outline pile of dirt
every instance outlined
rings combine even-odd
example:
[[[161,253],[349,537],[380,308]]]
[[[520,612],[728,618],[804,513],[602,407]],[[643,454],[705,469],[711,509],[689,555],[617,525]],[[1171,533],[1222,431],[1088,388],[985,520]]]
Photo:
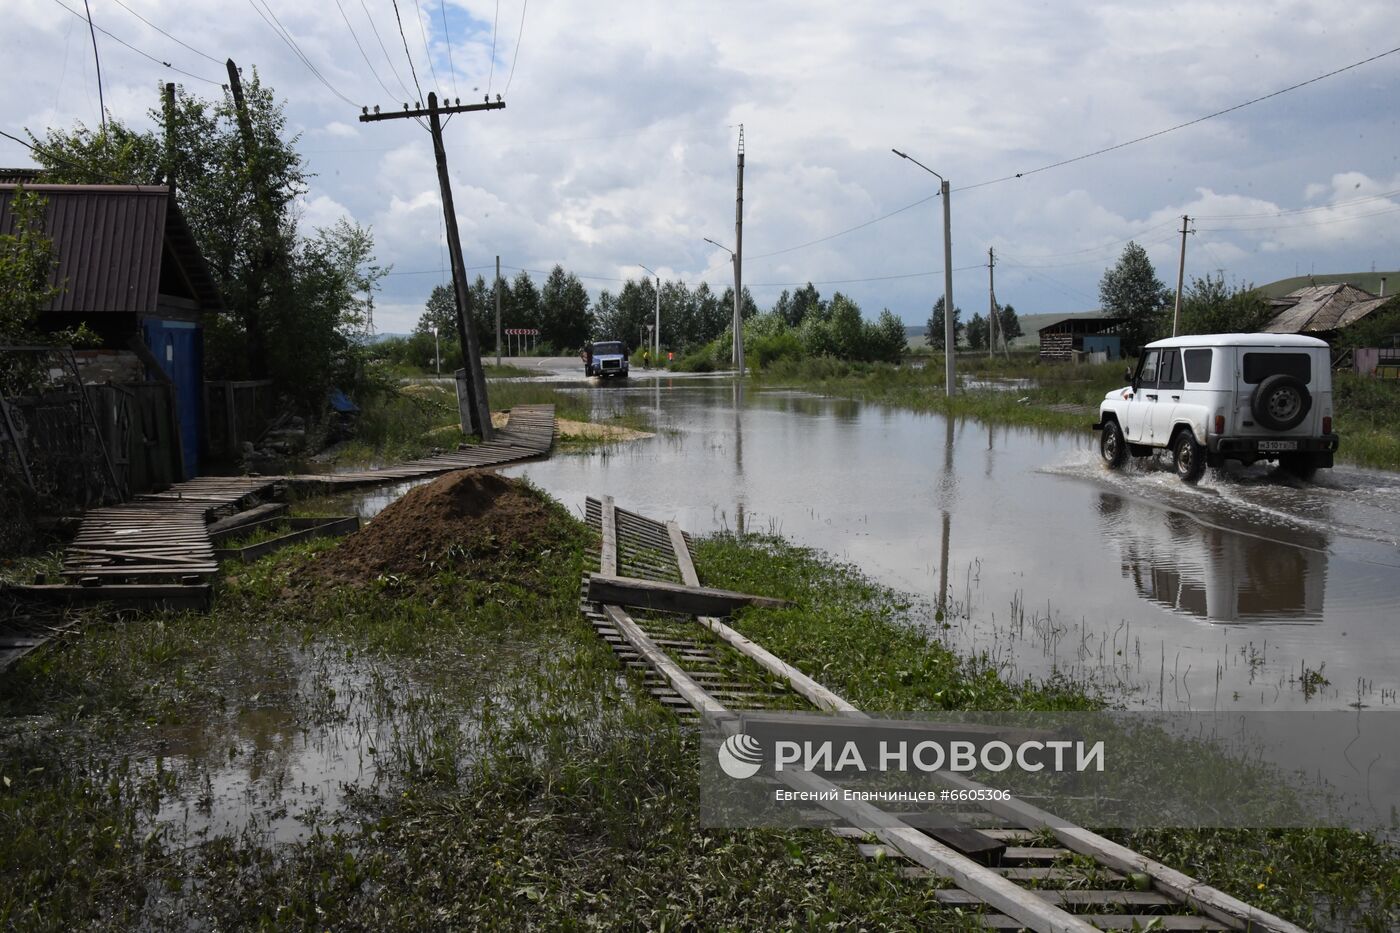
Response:
[[[564,517],[539,494],[524,484],[487,471],[467,470],[447,474],[428,484],[411,490],[338,546],[322,554],[313,564],[315,576],[324,582],[357,584],[371,581],[384,574],[423,579],[448,566],[508,562],[539,554],[558,541]]]

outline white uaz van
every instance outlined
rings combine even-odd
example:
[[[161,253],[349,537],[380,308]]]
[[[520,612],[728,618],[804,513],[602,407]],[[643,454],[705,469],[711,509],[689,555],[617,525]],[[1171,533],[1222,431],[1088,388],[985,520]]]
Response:
[[[1100,431],[1100,454],[1109,468],[1120,468],[1129,456],[1144,457],[1161,448],[1172,452],[1177,475],[1189,484],[1198,481],[1207,465],[1220,468],[1229,459],[1248,464],[1260,460],[1277,461],[1283,469],[1307,479],[1319,468],[1331,468],[1339,437],[1334,433],[1329,346],[1320,339],[1295,335],[1255,334],[1222,334],[1176,337],[1150,343],[1143,349],[1132,385],[1106,394],[1095,429]]]

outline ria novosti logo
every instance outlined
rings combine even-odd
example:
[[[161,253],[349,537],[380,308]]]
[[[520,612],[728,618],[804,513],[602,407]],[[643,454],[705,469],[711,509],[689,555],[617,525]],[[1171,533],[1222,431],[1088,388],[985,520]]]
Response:
[[[728,737],[720,746],[717,753],[720,766],[726,775],[734,779],[745,779],[753,776],[760,770],[762,763],[762,747],[759,741],[744,733],[737,733]]]

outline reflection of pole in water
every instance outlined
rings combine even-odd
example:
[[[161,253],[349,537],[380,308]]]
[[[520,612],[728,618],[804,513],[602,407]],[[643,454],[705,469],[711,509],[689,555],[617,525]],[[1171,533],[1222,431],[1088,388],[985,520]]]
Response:
[[[949,550],[950,528],[950,514],[946,509],[942,511],[942,529],[940,551],[940,571],[939,594],[937,602],[937,608],[940,613],[946,613],[946,603],[948,591]]]
[[[940,613],[946,613],[946,606],[948,589],[949,552],[951,499],[955,485],[953,452],[954,448],[954,425],[951,417],[945,417],[945,446],[943,472],[941,484],[942,514],[942,529],[940,551],[940,576],[937,606]]]
[[[742,453],[742,431],[740,414],[744,399],[742,386],[736,381],[733,386],[732,399],[732,406],[734,414],[734,434],[736,475],[742,476],[743,472]]]

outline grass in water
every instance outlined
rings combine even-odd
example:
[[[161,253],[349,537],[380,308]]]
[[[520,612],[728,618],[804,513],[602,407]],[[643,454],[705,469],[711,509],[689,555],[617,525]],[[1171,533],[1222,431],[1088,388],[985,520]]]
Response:
[[[778,362],[755,377],[760,383],[798,387],[819,393],[921,411],[936,411],[958,416],[969,416],[995,422],[1066,431],[1085,431],[1097,417],[1099,404],[1106,393],[1124,385],[1123,362],[1081,365],[1040,363],[1036,355],[1016,354],[1009,358],[964,354],[958,357],[959,373],[973,382],[950,401],[943,392],[944,375],[942,355],[930,356],[922,368],[881,364],[849,364],[825,358]],[[1334,401],[1336,429],[1342,437],[1338,460],[1376,468],[1400,470],[1400,380],[1375,379],[1340,370],[1334,374]]]
[[[81,637],[36,651],[0,683],[0,926],[27,929],[187,927],[333,929],[524,927],[973,929],[975,918],[937,904],[933,885],[902,880],[894,863],[866,860],[847,842],[817,831],[712,831],[699,828],[696,743],[619,663],[576,610],[590,532],[560,507],[531,490],[547,507],[545,548],[423,551],[411,571],[325,585],[318,570],[341,543],[312,541],[227,572],[211,614],[158,614],[90,626]],[[798,599],[799,608],[747,612],[738,623],[744,632],[868,709],[1084,709],[1097,702],[1070,684],[1005,684],[983,667],[961,661],[913,626],[909,602],[847,568],[775,539],[720,536],[698,544],[699,571],[707,583]],[[1172,864],[1308,926],[1332,909],[1362,929],[1394,928],[1400,862],[1395,853],[1358,834],[1159,833],[1132,838]]]

